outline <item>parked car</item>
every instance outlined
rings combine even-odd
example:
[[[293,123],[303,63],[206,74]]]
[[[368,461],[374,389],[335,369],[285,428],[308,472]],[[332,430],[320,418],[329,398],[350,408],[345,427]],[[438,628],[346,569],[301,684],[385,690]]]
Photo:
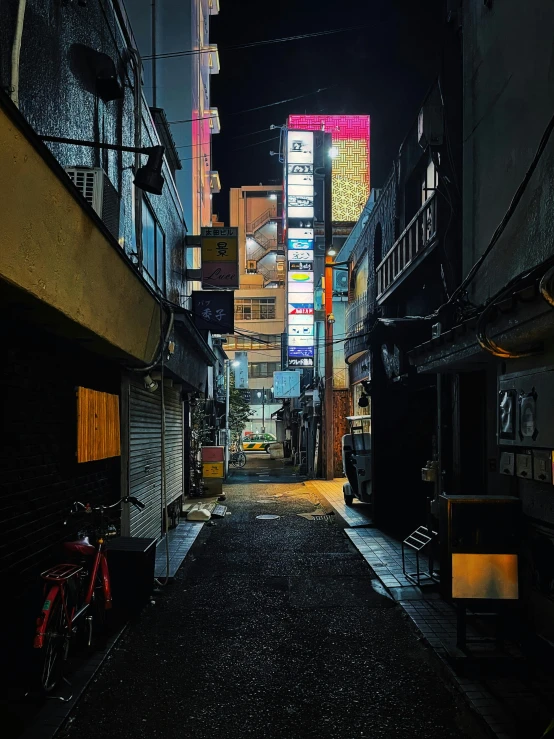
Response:
[[[267,433],[261,434],[250,434],[243,438],[243,451],[269,451],[269,445],[277,440],[274,435]]]

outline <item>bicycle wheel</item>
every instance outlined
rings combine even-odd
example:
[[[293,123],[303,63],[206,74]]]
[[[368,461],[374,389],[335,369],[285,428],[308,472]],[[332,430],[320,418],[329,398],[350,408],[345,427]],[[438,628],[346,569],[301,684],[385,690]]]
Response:
[[[40,682],[44,692],[49,693],[53,691],[62,679],[64,664],[67,654],[67,625],[60,597],[58,596],[52,605],[44,638],[44,645],[41,651],[41,673]]]
[[[237,454],[237,464],[239,468],[243,468],[245,466],[246,462],[246,456],[244,452],[241,452]]]

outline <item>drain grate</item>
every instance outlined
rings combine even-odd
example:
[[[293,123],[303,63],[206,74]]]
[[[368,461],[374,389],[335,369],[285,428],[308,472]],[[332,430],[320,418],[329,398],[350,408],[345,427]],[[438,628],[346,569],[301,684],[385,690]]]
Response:
[[[256,515],[256,519],[261,520],[273,520],[278,519],[281,517],[279,515],[269,514],[262,514],[257,516]]]

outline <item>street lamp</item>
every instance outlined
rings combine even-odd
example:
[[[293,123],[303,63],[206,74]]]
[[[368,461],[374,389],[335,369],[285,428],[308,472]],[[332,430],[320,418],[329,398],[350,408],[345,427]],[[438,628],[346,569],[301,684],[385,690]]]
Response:
[[[225,428],[225,476],[228,472],[229,457],[230,437],[229,419],[230,411],[230,366],[236,367],[241,364],[236,360],[224,359],[225,369],[226,395]]]

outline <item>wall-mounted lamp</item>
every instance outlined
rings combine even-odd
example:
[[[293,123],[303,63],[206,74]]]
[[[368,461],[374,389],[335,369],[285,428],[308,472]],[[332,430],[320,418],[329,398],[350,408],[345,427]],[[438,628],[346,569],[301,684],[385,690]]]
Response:
[[[330,313],[328,316],[327,320],[329,324],[334,324],[335,322],[335,318],[333,313]]]
[[[134,183],[138,188],[155,195],[161,195],[164,183],[164,179],[161,173],[165,148],[160,145],[149,147],[130,147],[112,144],[51,136],[40,136],[41,140],[47,142],[68,144],[110,150],[144,154],[148,154],[148,159],[146,165],[138,169],[135,175]]]
[[[338,148],[333,146],[333,147],[330,148],[328,153],[330,158],[334,159],[335,158],[339,156],[339,152],[340,153]]]
[[[144,385],[146,389],[150,392],[155,392],[158,388],[158,383],[152,379],[151,375],[146,375],[144,378]]]
[[[337,253],[335,248],[332,246],[328,249],[327,254],[328,256],[332,256],[332,257],[336,256]]]
[[[278,199],[277,198],[277,195],[275,193],[271,193],[269,196],[269,199],[274,200]]]

